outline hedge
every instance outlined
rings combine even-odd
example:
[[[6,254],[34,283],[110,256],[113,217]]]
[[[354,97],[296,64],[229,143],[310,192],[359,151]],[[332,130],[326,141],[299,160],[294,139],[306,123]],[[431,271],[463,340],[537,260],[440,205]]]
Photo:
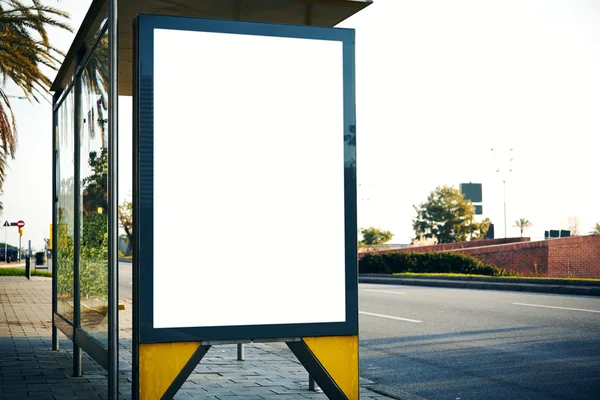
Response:
[[[359,262],[359,273],[370,274],[387,274],[411,272],[414,273],[447,273],[472,274],[494,276],[500,276],[511,275],[505,270],[493,265],[487,265],[478,259],[468,255],[458,253],[446,252],[433,252],[417,253],[397,252],[380,254],[370,253],[366,254]]]

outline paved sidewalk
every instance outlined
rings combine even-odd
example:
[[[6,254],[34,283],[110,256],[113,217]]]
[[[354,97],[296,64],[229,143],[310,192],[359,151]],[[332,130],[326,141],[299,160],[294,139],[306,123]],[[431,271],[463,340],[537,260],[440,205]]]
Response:
[[[51,282],[49,278],[34,277],[29,281],[22,277],[0,277],[0,399],[51,399],[55,400],[106,399],[108,383],[105,370],[83,353],[83,377],[72,377],[72,343],[61,334],[61,351],[51,351]],[[245,361],[236,361],[237,347],[233,345],[213,346],[178,393],[175,399],[210,399],[214,400],[235,399],[327,399],[323,392],[308,391],[308,374],[290,351],[283,347],[265,344],[252,344],[245,347]],[[131,399],[131,305],[126,301],[126,310],[120,312],[120,399]],[[374,393],[363,386],[361,390],[361,399],[389,399],[389,397]],[[368,386],[368,381],[360,381]]]

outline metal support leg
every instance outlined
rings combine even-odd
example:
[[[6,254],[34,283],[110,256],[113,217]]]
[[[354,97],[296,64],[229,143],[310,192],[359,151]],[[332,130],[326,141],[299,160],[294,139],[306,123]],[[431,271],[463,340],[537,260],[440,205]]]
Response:
[[[303,341],[297,342],[286,342],[287,345],[301,363],[306,369],[309,374],[309,377],[314,378],[316,382],[318,382],[325,395],[331,400],[349,400],[348,398],[335,382]]]
[[[240,361],[244,361],[245,359],[244,348],[244,344],[242,343],[238,343],[237,346],[237,360]]]
[[[308,382],[309,386],[309,390],[313,391],[317,391],[318,390],[318,386],[316,382],[312,376],[312,375],[309,374],[309,380]]]
[[[198,365],[204,356],[211,347],[210,345],[202,345],[198,347],[198,348],[190,358],[168,388],[161,398],[162,399],[172,399],[193,371],[196,366]]]
[[[76,346],[75,341],[73,341],[73,376],[76,377],[81,377],[82,375],[82,366],[81,349],[77,344]]]
[[[52,330],[52,350],[54,351],[58,351],[60,347],[59,342],[58,333],[58,329],[53,323]]]

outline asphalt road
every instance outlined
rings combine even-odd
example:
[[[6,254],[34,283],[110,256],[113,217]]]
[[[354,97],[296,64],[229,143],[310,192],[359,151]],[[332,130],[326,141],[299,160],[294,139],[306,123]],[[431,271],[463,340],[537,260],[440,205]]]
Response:
[[[360,285],[360,355],[361,377],[374,381],[373,389],[400,399],[413,400],[429,399],[434,400],[568,400],[600,400],[600,298],[594,297],[407,286],[369,285]],[[119,282],[120,296],[131,299],[132,290],[131,263],[119,263]]]
[[[132,262],[119,262],[119,297],[125,298],[131,301],[132,297]]]
[[[533,400],[600,399],[600,299],[593,297],[406,286],[360,285],[360,354],[361,376],[374,381],[378,390],[407,399],[444,399],[459,400],[529,399]]]

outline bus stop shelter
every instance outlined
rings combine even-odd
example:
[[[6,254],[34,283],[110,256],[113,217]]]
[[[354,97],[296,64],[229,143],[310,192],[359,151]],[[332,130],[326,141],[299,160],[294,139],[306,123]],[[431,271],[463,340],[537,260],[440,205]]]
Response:
[[[118,399],[118,243],[119,239],[118,180],[133,180],[134,251],[133,398],[171,398],[212,345],[258,341],[285,341],[330,398],[358,399],[358,334],[356,204],[356,147],[353,30],[332,27],[370,5],[371,0],[93,0],[53,83],[53,148],[52,239],[55,270],[53,277],[53,350],[58,350],[58,331],[62,332],[73,342],[73,375],[82,375],[81,350],[87,353],[108,371],[109,398]],[[171,220],[181,221],[185,244],[203,253],[203,261],[175,268],[186,283],[174,282],[166,267],[168,258],[165,229]],[[133,107],[133,177],[118,175],[119,96],[131,96]],[[221,241],[212,241],[211,233],[222,228],[244,233],[245,252],[260,246],[267,234],[274,245],[260,262],[247,264],[243,251],[223,261]],[[309,259],[291,256],[300,241],[316,223],[322,224],[323,235],[333,240]],[[235,294],[227,300],[218,300],[227,290]],[[201,313],[194,304],[196,300],[203,305]]]

